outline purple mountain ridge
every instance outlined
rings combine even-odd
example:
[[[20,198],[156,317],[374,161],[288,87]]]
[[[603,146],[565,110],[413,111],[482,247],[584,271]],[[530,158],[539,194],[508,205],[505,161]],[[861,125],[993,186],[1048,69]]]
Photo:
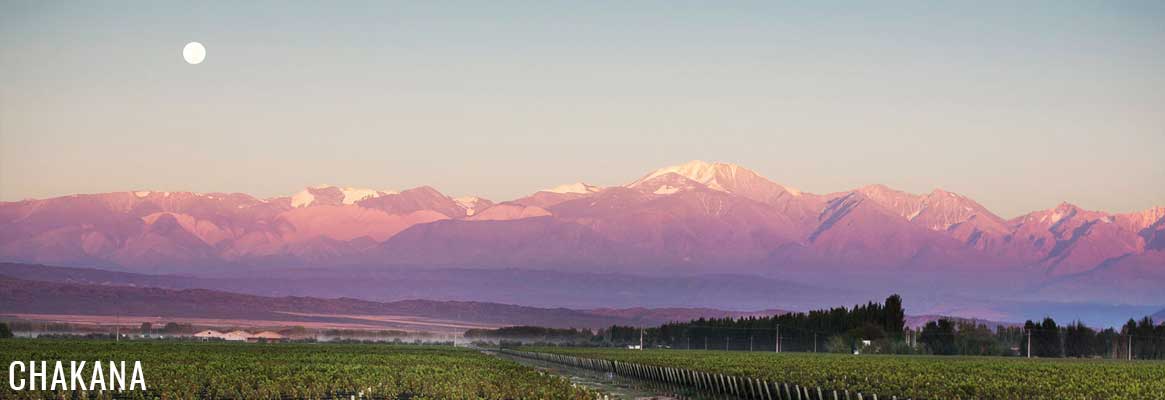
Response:
[[[262,199],[245,194],[142,191],[78,195],[0,203],[0,261],[95,267],[142,273],[224,277],[252,274],[275,276],[295,268],[346,274],[350,267],[400,269],[414,271],[463,268],[477,270],[523,269],[567,273],[600,273],[660,277],[730,274],[764,277],[814,287],[878,292],[918,290],[1021,300],[1151,305],[1165,305],[1165,206],[1123,215],[1082,209],[1067,203],[1005,221],[970,198],[940,189],[919,196],[878,185],[830,194],[812,194],[773,182],[739,165],[696,161],[652,171],[623,186],[563,185],[509,201],[449,197],[428,186],[401,191],[315,186],[286,197]]]

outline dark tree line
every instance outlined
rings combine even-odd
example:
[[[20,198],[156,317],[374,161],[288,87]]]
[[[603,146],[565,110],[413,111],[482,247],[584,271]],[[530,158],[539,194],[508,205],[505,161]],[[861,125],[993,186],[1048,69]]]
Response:
[[[1131,320],[1121,328],[1093,329],[1078,321],[1063,326],[1050,317],[1039,321],[1027,321],[1022,325],[998,325],[994,329],[977,321],[958,319],[937,319],[917,329],[906,328],[901,296],[892,295],[882,303],[871,302],[847,308],[843,307],[760,317],[726,318],[703,318],[685,322],[673,322],[650,328],[614,326],[596,331],[531,327],[514,327],[497,330],[467,332],[466,337],[533,340],[557,345],[610,346],[638,345],[641,341],[647,347],[747,351],[775,351],[804,351],[954,355],[1057,357],[1099,357],[1123,359],[1165,359],[1165,325],[1157,325],[1148,316],[1139,321]]]
[[[686,349],[772,351],[776,349],[776,335],[779,328],[782,351],[823,351],[846,352],[856,350],[867,353],[915,353],[945,355],[975,355],[1051,357],[1100,357],[1125,359],[1130,357],[1136,359],[1165,359],[1165,325],[1157,325],[1148,316],[1138,321],[1131,320],[1121,328],[1094,329],[1078,321],[1063,326],[1050,317],[1039,321],[1028,321],[1021,326],[998,325],[994,329],[980,322],[957,319],[941,319],[929,322],[916,330],[905,328],[905,315],[900,297],[894,294],[881,304],[873,302],[848,308],[843,307],[766,317],[699,319],[682,323],[671,323],[643,330],[646,346]],[[638,344],[640,329],[632,327],[612,327],[597,342],[616,344]]]
[[[922,352],[943,355],[1006,355],[1048,358],[1066,357],[1083,358],[1099,357],[1123,359],[1131,358],[1136,359],[1165,359],[1165,325],[1157,325],[1148,316],[1139,321],[1130,320],[1119,330],[1111,328],[1096,330],[1078,321],[1065,325],[1059,325],[1053,318],[1046,318],[1039,322],[1029,320],[1022,326],[1000,326],[993,332],[982,324],[944,320],[928,322],[920,331],[917,341]]]
[[[1144,317],[1138,322],[1131,319],[1122,327],[1121,333],[1128,336],[1129,344],[1123,352],[1127,357],[1130,355],[1129,348],[1131,348],[1131,358],[1136,359],[1165,359],[1165,324],[1161,325],[1157,325],[1150,317]]]
[[[905,323],[905,313],[900,295],[892,295],[883,303],[871,302],[849,308],[842,307],[761,317],[699,319],[688,322],[679,322],[664,324],[651,334],[649,345],[660,345],[675,348],[745,350],[762,350],[771,351],[776,350],[779,331],[781,351],[825,351],[831,337],[844,337],[844,347],[851,347],[855,339],[896,341],[902,339]]]

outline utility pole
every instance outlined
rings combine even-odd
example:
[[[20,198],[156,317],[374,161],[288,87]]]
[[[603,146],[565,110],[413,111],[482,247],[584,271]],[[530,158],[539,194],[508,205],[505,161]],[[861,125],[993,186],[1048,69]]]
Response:
[[[120,313],[116,313],[115,324],[115,342],[119,342],[120,336]]]
[[[1129,334],[1129,359],[1131,363],[1132,357],[1132,334]]]
[[[1028,338],[1027,343],[1027,358],[1031,359],[1031,330],[1028,330],[1027,333]]]
[[[640,341],[639,339],[640,345],[640,350],[643,350],[644,348],[644,328],[641,327],[640,332]]]
[[[781,351],[781,344],[780,337],[779,324],[777,324],[775,328],[776,328],[776,333],[775,337],[776,345],[775,351],[778,353],[782,352]]]
[[[749,350],[750,352],[753,351],[753,337],[754,336],[750,335],[749,340]]]
[[[813,336],[813,350],[815,354],[817,351],[817,333],[814,333]]]
[[[705,351],[708,350],[708,338],[706,335],[704,338],[704,349]]]

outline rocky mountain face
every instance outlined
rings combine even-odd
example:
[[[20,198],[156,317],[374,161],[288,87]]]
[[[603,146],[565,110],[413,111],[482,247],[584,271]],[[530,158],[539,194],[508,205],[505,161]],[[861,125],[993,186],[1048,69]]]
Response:
[[[192,273],[289,267],[374,266],[520,268],[648,274],[669,273],[738,273],[798,277],[820,282],[841,276],[924,277],[933,284],[958,285],[965,280],[1012,281],[1019,275],[1017,291],[1065,301],[1077,295],[1114,301],[1165,303],[1165,295],[1154,289],[1165,284],[1165,207],[1121,215],[1085,210],[1067,203],[1005,221],[970,198],[940,189],[919,196],[876,184],[830,195],[806,193],[771,181],[739,165],[695,161],[652,171],[623,186],[601,187],[580,183],[564,185],[501,203],[475,197],[452,198],[428,186],[398,191],[316,186],[285,197],[262,199],[239,193],[133,192],[76,195],[47,199],[0,203],[0,260],[65,265],[112,267],[141,272]]]

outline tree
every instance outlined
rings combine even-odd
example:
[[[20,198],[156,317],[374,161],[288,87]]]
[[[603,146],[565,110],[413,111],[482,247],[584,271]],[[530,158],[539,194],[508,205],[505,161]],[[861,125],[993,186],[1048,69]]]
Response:
[[[1124,328],[1124,332],[1132,342],[1132,357],[1138,359],[1154,359],[1165,358],[1165,347],[1162,343],[1165,339],[1165,328],[1158,327],[1150,317],[1147,316],[1138,322],[1130,319]]]
[[[1062,357],[1062,348],[1060,340],[1060,330],[1053,318],[1046,317],[1033,334],[1035,354],[1041,357]]]
[[[883,329],[894,338],[901,337],[904,331],[905,323],[905,312],[902,303],[902,298],[898,294],[894,294],[886,299],[884,313]]]
[[[9,327],[7,323],[4,323],[0,322],[0,338],[11,338],[13,337],[13,333]]]
[[[1094,330],[1086,326],[1080,320],[1066,326],[1064,344],[1066,357],[1087,357],[1093,355],[1096,348],[1097,333]]]
[[[851,353],[853,349],[853,344],[844,337],[840,335],[836,335],[830,337],[825,344],[825,351],[832,353]]]
[[[952,355],[957,353],[957,348],[955,342],[955,332],[953,324],[948,319],[941,319],[936,321],[931,321],[926,324],[919,336],[918,342],[926,345],[932,354],[941,355]]]
[[[994,355],[1003,354],[1004,352],[1000,345],[998,340],[990,329],[984,324],[977,324],[973,321],[965,322],[961,321],[956,324],[956,336],[955,341],[958,354],[967,355]]]
[[[144,335],[147,335],[152,333],[152,324],[148,322],[143,322],[139,328],[139,332]]]
[[[174,322],[169,322],[163,326],[162,331],[168,334],[173,334],[192,333],[194,332],[192,324],[181,324]]]
[[[830,337],[841,335],[845,339],[854,339],[902,341],[905,322],[905,315],[900,295],[891,295],[883,303],[871,302],[856,305],[851,308],[839,307],[801,312],[793,312],[761,317],[725,318],[703,318],[686,322],[676,322],[665,324],[656,331],[647,330],[648,342],[658,343],[676,348],[743,349],[752,348],[758,350],[772,351],[776,349],[778,329],[781,351],[812,351]],[[617,342],[618,329],[606,332]],[[638,337],[637,330],[634,337],[637,343]]]

